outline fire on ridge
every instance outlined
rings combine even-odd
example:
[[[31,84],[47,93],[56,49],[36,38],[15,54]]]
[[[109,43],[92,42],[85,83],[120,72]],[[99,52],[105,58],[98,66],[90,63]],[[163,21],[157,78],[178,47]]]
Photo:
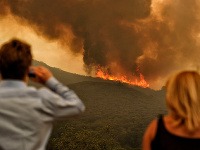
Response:
[[[117,81],[128,84],[141,87],[144,88],[148,88],[149,86],[149,84],[145,79],[143,75],[139,70],[139,68],[136,69],[136,74],[138,75],[134,75],[134,74],[130,77],[129,77],[125,75],[113,75],[109,74],[107,70],[101,67],[98,67],[96,71],[96,77],[103,78],[101,79],[108,80]]]

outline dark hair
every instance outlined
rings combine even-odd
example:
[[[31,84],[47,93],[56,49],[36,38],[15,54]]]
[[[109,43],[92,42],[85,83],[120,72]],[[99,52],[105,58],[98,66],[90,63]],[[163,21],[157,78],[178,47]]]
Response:
[[[25,76],[32,62],[32,57],[30,45],[26,43],[16,39],[14,39],[10,41],[2,45],[2,46],[0,49],[0,72],[3,79],[17,79],[22,80]]]

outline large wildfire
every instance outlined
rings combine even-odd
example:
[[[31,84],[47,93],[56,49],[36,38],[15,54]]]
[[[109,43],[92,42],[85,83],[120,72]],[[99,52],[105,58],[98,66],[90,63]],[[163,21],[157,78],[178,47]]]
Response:
[[[32,29],[39,37],[43,37],[46,41],[50,43],[48,48],[37,48],[43,51],[36,54],[43,55],[51,48],[51,55],[45,55],[47,59],[54,55],[63,59],[51,59],[52,62],[57,62],[58,67],[67,66],[81,69],[92,76],[94,72],[96,76],[105,79],[118,81],[143,87],[149,87],[155,89],[160,89],[164,84],[166,79],[172,72],[183,69],[194,69],[195,66],[200,66],[200,55],[199,51],[200,47],[200,1],[194,0],[108,0],[55,0],[27,0],[0,0],[0,21],[5,17],[12,16],[19,23],[26,28]],[[56,42],[63,46],[66,52],[70,52],[75,59],[68,59],[64,53],[61,54],[59,48],[50,47],[52,41]],[[36,43],[27,32],[20,36],[18,36],[21,29],[16,31],[13,35]],[[74,65],[79,61],[76,57],[77,55],[81,56],[81,68]],[[9,23],[4,25],[1,22],[0,26],[3,31],[4,26],[9,27]],[[6,34],[7,35],[16,28],[13,25]],[[0,39],[0,42],[4,40]]]
[[[143,75],[140,72],[139,68],[138,67],[136,71],[137,75],[133,75],[130,77],[125,76],[127,75],[117,75],[119,76],[110,75],[107,69],[99,67],[98,67],[96,72],[96,76],[105,80],[111,80],[120,82],[136,86],[139,86],[145,88],[149,87],[149,85],[146,80],[145,80]]]

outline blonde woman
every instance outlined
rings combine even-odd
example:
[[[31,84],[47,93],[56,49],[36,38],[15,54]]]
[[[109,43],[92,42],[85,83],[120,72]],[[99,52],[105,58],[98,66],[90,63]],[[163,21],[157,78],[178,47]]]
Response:
[[[143,140],[143,150],[200,150],[200,76],[197,72],[193,71],[184,71],[173,76],[169,79],[166,85],[166,102],[168,110],[168,114],[164,116],[160,116],[158,120],[153,120],[148,127],[144,135]]]

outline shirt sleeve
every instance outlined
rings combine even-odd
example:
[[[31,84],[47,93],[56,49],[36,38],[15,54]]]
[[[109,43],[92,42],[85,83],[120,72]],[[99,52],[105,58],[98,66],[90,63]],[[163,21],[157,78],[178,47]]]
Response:
[[[51,77],[46,83],[46,85],[51,91],[48,90],[43,88],[40,92],[43,98],[43,102],[46,107],[47,107],[49,112],[52,112],[50,113],[54,118],[55,119],[64,118],[68,116],[76,115],[84,111],[85,109],[85,107],[83,103],[80,99],[75,93],[75,92],[71,90],[66,86],[65,86],[56,79],[57,78]]]

